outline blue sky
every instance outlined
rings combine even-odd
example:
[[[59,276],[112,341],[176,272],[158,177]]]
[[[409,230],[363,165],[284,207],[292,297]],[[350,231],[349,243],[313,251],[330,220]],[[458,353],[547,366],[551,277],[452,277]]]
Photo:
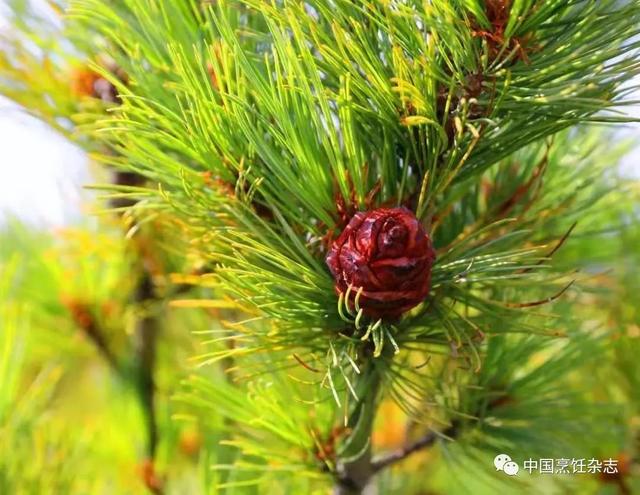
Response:
[[[46,125],[27,115],[5,98],[0,98],[0,222],[9,215],[15,215],[32,224],[59,226],[77,218],[81,211],[81,185],[90,181],[86,159],[82,151],[49,129]]]
[[[0,95],[0,223],[10,215],[16,216],[32,224],[57,226],[62,225],[78,217],[81,213],[82,184],[90,182],[86,158],[80,149],[70,143],[39,121],[27,115],[18,107]],[[6,0],[0,0],[0,32],[10,29],[10,24],[7,18]],[[37,0],[32,3],[41,8],[46,5],[46,0]]]

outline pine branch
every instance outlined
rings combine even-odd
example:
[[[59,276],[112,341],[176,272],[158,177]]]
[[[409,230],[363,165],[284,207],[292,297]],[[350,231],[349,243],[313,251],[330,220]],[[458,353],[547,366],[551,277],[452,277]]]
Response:
[[[356,459],[339,465],[338,474],[333,491],[334,495],[351,495],[360,494],[371,481],[374,475],[386,468],[404,460],[415,453],[432,446],[441,438],[454,438],[459,434],[460,423],[454,421],[451,426],[440,433],[431,431],[415,441],[391,453],[372,458],[370,439],[371,432],[369,432],[368,444],[364,450]]]
[[[95,321],[88,327],[83,329],[88,337],[93,343],[95,347],[111,368],[111,369],[117,373],[121,372],[120,364],[117,358],[110,348],[108,343],[102,332]]]
[[[337,479],[333,489],[333,495],[359,495],[369,483],[374,473],[371,461],[371,453],[369,447],[367,450],[360,458],[353,462],[344,465],[344,471]]]
[[[378,404],[377,402],[381,377],[372,362],[357,384],[364,390],[363,401],[356,405],[349,419],[349,424],[351,431],[349,438],[344,442],[348,443],[348,448],[337,457],[337,475],[334,487],[334,495],[352,495],[361,493],[369,483],[374,473],[371,461],[371,441]]]
[[[415,453],[432,446],[442,437],[455,438],[459,432],[459,424],[455,422],[448,428],[439,434],[431,431],[415,441],[404,446],[390,453],[373,459],[372,464],[373,473],[376,473],[405,459]]]
[[[136,252],[139,269],[139,279],[132,297],[131,303],[140,311],[136,324],[134,337],[135,375],[134,379],[146,426],[147,450],[147,458],[144,463],[143,476],[147,488],[156,495],[160,495],[164,493],[162,480],[158,476],[155,469],[155,461],[159,435],[156,407],[156,390],[155,377],[157,345],[160,330],[158,316],[154,307],[159,301],[152,273],[154,252],[150,252],[146,246],[144,237],[137,239],[132,248]],[[136,173],[116,171],[114,175],[114,181],[116,185],[139,185],[145,182],[145,178]],[[136,204],[138,200],[124,198],[111,205],[117,207],[131,208]],[[137,235],[143,236],[142,232]]]
[[[154,253],[149,253],[145,247],[144,242],[139,240],[133,243],[133,249],[137,254],[139,269],[139,278],[130,302],[140,312],[136,322],[134,337],[134,354],[135,386],[145,420],[146,429],[147,455],[143,465],[143,479],[148,489],[156,495],[163,495],[162,481],[158,476],[155,470],[155,462],[159,433],[156,411],[156,392],[155,377],[157,342],[160,330],[158,317],[155,313],[154,305],[159,300],[153,278],[152,268],[153,264],[151,258]],[[139,186],[145,183],[145,178],[137,173],[115,170],[113,177],[113,183],[117,186]],[[118,210],[126,211],[137,203],[137,198],[115,198],[110,201],[110,206]]]
[[[135,349],[137,377],[136,378],[139,397],[146,420],[147,428],[147,452],[150,459],[154,458],[158,440],[158,430],[155,412],[155,386],[154,373],[156,357],[156,350],[158,331],[158,323],[155,315],[147,314],[146,306],[155,301],[154,288],[151,276],[144,268],[143,273],[134,296],[132,303],[145,309],[145,314],[141,315],[137,321],[135,333]]]
[[[547,358],[540,372],[522,373],[540,348],[533,338],[517,346],[494,334],[487,344],[485,333],[551,333],[550,325],[530,323],[539,316],[524,310],[545,305],[564,295],[567,279],[550,258],[565,243],[568,233],[549,251],[548,234],[561,235],[602,192],[586,182],[585,166],[564,166],[557,156],[544,155],[542,162],[527,156],[486,169],[527,145],[571,125],[592,120],[615,122],[626,118],[605,113],[625,95],[620,83],[640,72],[635,38],[640,11],[638,3],[601,0],[391,2],[345,0],[271,3],[262,0],[222,1],[204,7],[196,2],[132,0],[113,6],[98,0],[74,0],[70,18],[116,49],[117,62],[131,78],[131,85],[102,67],[93,98],[118,107],[103,119],[82,117],[76,133],[107,144],[101,160],[125,170],[115,182],[128,195],[118,207],[132,206],[138,176],[159,184],[159,195],[140,205],[151,217],[163,209],[180,215],[211,269],[221,301],[204,301],[214,308],[231,300],[256,319],[225,328],[205,363],[262,356],[270,373],[286,368],[272,351],[327,355],[328,388],[339,406],[341,394],[350,390],[358,403],[350,408],[349,435],[336,455],[336,495],[361,493],[376,473],[436,444],[440,435],[432,432],[394,452],[372,459],[370,441],[380,377],[355,392],[341,366],[348,358],[356,373],[379,364],[392,396],[435,397],[450,410],[479,420],[482,449],[511,440],[545,447],[573,431],[565,426],[583,414],[578,402],[568,404],[556,378],[577,368],[577,357]],[[430,227],[439,251],[430,297],[420,308],[389,327],[362,321],[362,313],[349,315],[349,296],[339,300],[324,264],[325,242],[341,229],[347,212],[408,203]],[[199,386],[200,406],[232,418],[223,426],[241,438],[246,430],[265,430],[241,443],[245,456],[272,461],[279,446],[281,460],[307,446],[299,425],[308,420],[308,408],[297,410],[286,388],[240,390],[227,382]],[[158,440],[154,378],[159,317],[147,308],[157,304],[152,271],[145,263],[148,252],[137,255],[139,283],[132,302],[141,309],[135,332],[135,381],[146,422],[149,457],[146,486],[159,493],[152,462]],[[450,363],[449,349],[461,363],[451,380],[426,380],[414,361],[433,354],[445,370]],[[539,408],[560,404],[556,425],[545,425]],[[336,411],[314,396],[314,411]],[[457,437],[459,423],[453,423],[442,435]],[[507,421],[484,421],[490,411]],[[467,360],[477,371],[465,375]],[[340,369],[344,378],[333,379],[331,372]],[[264,441],[269,434],[280,443]]]
[[[70,312],[73,319],[76,324],[83,332],[94,346],[98,352],[105,360],[112,370],[117,374],[121,374],[122,370],[117,357],[112,351],[106,338],[96,319],[87,305],[79,301],[73,300],[69,300],[64,303]]]

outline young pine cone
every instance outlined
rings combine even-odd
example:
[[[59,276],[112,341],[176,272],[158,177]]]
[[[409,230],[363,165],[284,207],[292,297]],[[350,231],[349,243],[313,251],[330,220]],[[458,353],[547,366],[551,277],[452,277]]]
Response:
[[[345,294],[350,285],[348,306],[354,308],[356,296],[360,290],[358,303],[364,314],[371,317],[394,319],[422,302],[429,293],[432,267],[435,260],[435,253],[430,239],[414,214],[409,209],[401,208],[382,208],[354,215],[343,232],[333,244],[326,258],[326,262],[335,280],[335,289],[338,294]]]

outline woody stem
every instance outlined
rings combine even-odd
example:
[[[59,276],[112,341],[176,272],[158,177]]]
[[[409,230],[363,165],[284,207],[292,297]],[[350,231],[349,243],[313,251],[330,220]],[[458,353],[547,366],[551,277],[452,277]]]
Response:
[[[362,399],[354,408],[349,418],[348,423],[351,433],[350,437],[345,441],[350,444],[337,461],[337,475],[333,491],[333,495],[360,495],[375,473],[372,462],[371,443],[374,422],[377,411],[377,398],[381,383],[381,376],[372,361],[359,380],[359,395]]]
[[[450,427],[445,430],[440,434],[431,431],[415,441],[404,446],[386,455],[378,457],[372,461],[372,466],[375,473],[385,468],[403,460],[415,453],[419,451],[432,446],[443,436],[448,437],[456,437],[458,430],[458,424],[454,422]]]

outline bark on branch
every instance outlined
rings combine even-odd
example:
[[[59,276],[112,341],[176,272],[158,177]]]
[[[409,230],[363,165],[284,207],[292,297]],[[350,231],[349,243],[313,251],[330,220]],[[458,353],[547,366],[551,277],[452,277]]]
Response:
[[[443,438],[453,438],[458,435],[459,423],[453,422],[451,426],[439,433],[431,431],[420,438],[390,453],[372,459],[369,448],[360,458],[352,463],[345,464],[339,474],[333,491],[334,495],[360,495],[376,473],[409,457],[413,454],[430,447]]]
[[[403,460],[415,453],[431,446],[443,437],[455,437],[458,429],[458,425],[455,421],[451,426],[442,432],[438,433],[431,431],[415,441],[404,446],[388,454],[378,457],[372,461],[372,468],[374,473]]]

